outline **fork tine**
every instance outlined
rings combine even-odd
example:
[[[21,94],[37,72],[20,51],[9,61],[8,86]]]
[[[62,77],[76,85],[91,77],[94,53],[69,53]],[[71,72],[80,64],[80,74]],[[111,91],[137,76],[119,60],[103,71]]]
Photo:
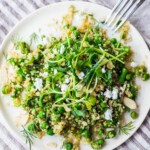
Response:
[[[137,0],[135,4],[136,5],[133,5],[131,9],[127,14],[125,17],[124,19],[123,17],[123,21],[118,25],[114,31],[115,33],[126,21],[135,11],[144,1],[138,0]]]
[[[115,29],[115,28],[117,25],[119,21],[120,19],[121,21],[121,19],[132,6],[134,3],[134,1],[130,1],[126,7],[124,8],[122,12],[117,19],[111,28],[112,30]]]
[[[118,9],[118,10],[112,17],[107,25],[109,27],[113,22],[117,16],[125,6],[129,1],[130,0],[124,0],[126,1],[122,1],[124,2]]]
[[[119,6],[122,2],[123,1],[125,0],[119,0],[110,13],[105,21],[106,24],[111,18],[111,17]]]

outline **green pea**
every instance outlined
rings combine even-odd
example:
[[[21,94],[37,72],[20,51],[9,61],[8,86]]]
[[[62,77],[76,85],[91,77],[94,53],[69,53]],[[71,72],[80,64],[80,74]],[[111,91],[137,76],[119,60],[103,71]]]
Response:
[[[42,119],[45,117],[45,113],[42,111],[41,110],[38,114],[38,117]]]
[[[60,114],[59,116],[58,114],[55,118],[56,122],[60,122],[61,118]]]
[[[126,80],[131,80],[132,76],[131,74],[127,74],[126,76]]]
[[[56,55],[56,60],[60,60],[61,59],[61,55],[59,54]]]
[[[15,58],[12,58],[8,59],[8,62],[13,65],[15,65],[16,61],[17,62]]]
[[[117,41],[117,39],[116,38],[112,38],[111,41],[111,43],[115,44]]]
[[[22,76],[18,76],[17,79],[18,82],[22,82],[23,81],[23,77]]]
[[[127,69],[125,68],[123,68],[121,74],[119,78],[119,82],[122,83],[124,82],[126,77],[127,71]]]
[[[73,32],[76,38],[78,38],[80,34],[78,31],[75,31]]]
[[[103,127],[105,128],[112,127],[113,126],[113,122],[109,120],[107,120],[103,122]]]
[[[88,139],[92,138],[91,137],[91,132],[88,130],[84,130],[82,134],[83,136],[84,137]]]
[[[76,109],[81,110],[81,105],[78,103],[77,102],[74,106]]]
[[[62,98],[62,95],[57,93],[56,92],[55,97],[56,100],[60,98],[61,96]]]
[[[67,150],[72,150],[73,148],[73,144],[70,142],[66,142],[66,140],[63,144],[63,147]]]
[[[91,144],[91,147],[96,150],[101,148],[101,147],[98,143],[97,141],[93,141]]]
[[[98,98],[100,100],[104,100],[105,96],[103,95],[99,95]]]
[[[107,107],[107,103],[105,102],[101,102],[100,105],[102,108],[106,108]]]
[[[133,112],[132,111],[130,115],[132,119],[137,119],[138,115],[138,113],[134,111]]]
[[[2,93],[5,94],[10,94],[11,90],[11,86],[9,85],[4,85],[2,88]]]
[[[42,50],[46,49],[45,48],[42,44],[38,44],[37,47],[37,49]]]
[[[146,81],[150,78],[150,74],[146,73],[145,72],[142,76],[142,80],[145,81]]]
[[[99,149],[103,146],[105,142],[104,139],[99,139],[95,141],[94,140],[91,144],[91,147],[94,149]]]
[[[71,26],[70,29],[72,31],[76,30],[77,28],[75,26]]]
[[[130,52],[131,48],[128,46],[124,46],[124,51],[126,51],[126,53]]]
[[[100,138],[102,139],[98,139],[97,141],[99,145],[103,145],[105,143],[104,139]]]
[[[30,49],[29,45],[25,42],[18,42],[17,46],[18,47],[16,48],[20,50],[22,54],[28,54],[30,50]]]
[[[43,129],[46,129],[48,125],[48,123],[47,122],[43,122],[41,125],[42,130]]]
[[[88,101],[93,107],[96,103],[96,98],[94,96],[90,96],[88,99]]]
[[[51,77],[47,77],[46,80],[47,82],[51,82],[52,80],[52,78]]]
[[[63,83],[65,81],[65,77],[62,77],[61,80]]]
[[[65,111],[64,107],[59,107],[58,109],[58,113],[61,114],[65,112]]]
[[[47,132],[47,134],[52,136],[53,135],[54,135],[53,129],[48,129]]]
[[[32,132],[33,132],[35,128],[34,129],[34,124],[29,124],[31,125],[28,125],[27,129]]]
[[[103,129],[99,129],[98,132],[99,135],[101,135],[105,132],[104,131]]]
[[[116,136],[116,132],[113,130],[109,131],[108,131],[106,135],[106,138],[109,138],[107,139],[112,138]]]

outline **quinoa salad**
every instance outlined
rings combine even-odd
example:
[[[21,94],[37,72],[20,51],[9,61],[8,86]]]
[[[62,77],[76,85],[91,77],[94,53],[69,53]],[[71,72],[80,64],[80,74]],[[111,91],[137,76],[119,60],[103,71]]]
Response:
[[[36,48],[32,49],[32,43],[39,38],[43,42],[47,38],[45,34],[39,37],[37,33],[33,33],[31,37],[31,42],[16,38],[12,40],[14,46],[11,53],[6,56],[7,66],[13,68],[14,72],[13,78],[8,78],[7,82],[2,86],[1,93],[4,95],[9,95],[15,107],[21,107],[29,114],[26,123],[22,126],[23,130],[21,131],[25,138],[31,148],[34,138],[40,138],[46,135],[50,136],[59,135],[64,137],[64,141],[62,143],[62,149],[67,150],[80,150],[81,141],[84,139],[94,150],[101,149],[107,144],[107,140],[123,134],[129,134],[134,127],[134,120],[138,118],[138,105],[136,101],[140,87],[136,84],[135,79],[138,77],[145,81],[149,80],[150,76],[146,67],[142,64],[137,64],[133,59],[133,53],[131,47],[126,45],[124,41],[128,39],[128,27],[123,27],[119,38],[110,38],[107,33],[107,30],[102,27],[105,22],[96,20],[91,13],[82,12],[82,24],[79,26],[72,25],[74,17],[78,12],[74,6],[70,6],[67,14],[62,19],[58,27],[61,33],[61,37],[51,37],[47,43],[41,42],[36,45]],[[124,117],[125,112],[130,115],[131,121],[127,123]]]

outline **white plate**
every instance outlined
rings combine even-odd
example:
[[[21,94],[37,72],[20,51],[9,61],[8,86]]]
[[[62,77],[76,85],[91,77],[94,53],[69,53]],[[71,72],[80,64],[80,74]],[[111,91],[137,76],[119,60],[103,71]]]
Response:
[[[1,65],[4,60],[4,56],[3,58],[2,52],[5,51],[11,47],[10,40],[12,36],[17,34],[20,35],[26,39],[28,38],[31,33],[38,31],[40,27],[41,28],[41,32],[50,33],[50,32],[55,33],[52,29],[47,26],[48,23],[55,18],[62,18],[60,17],[67,13],[68,8],[70,5],[74,5],[78,10],[82,10],[92,12],[95,16],[95,17],[99,19],[100,18],[106,17],[110,11],[110,10],[102,6],[96,4],[85,2],[61,2],[63,3],[58,3],[47,6],[38,10],[26,18],[21,21],[18,25],[14,27],[12,31],[8,34],[6,38],[3,42],[0,53],[0,63]],[[137,83],[141,85],[141,90],[139,91],[139,95],[137,101],[137,102],[139,106],[139,116],[137,120],[135,122],[135,127],[133,131],[127,136],[120,136],[114,139],[107,140],[106,147],[105,145],[104,150],[109,150],[113,149],[117,147],[124,142],[132,135],[133,135],[138,128],[139,128],[146,116],[149,110],[150,106],[149,100],[150,94],[149,90],[150,88],[150,81],[146,82],[142,82],[141,80],[137,80]],[[128,43],[136,53],[135,57],[134,57],[136,62],[140,63],[144,62],[150,73],[150,53],[147,46],[138,31],[131,25],[131,31],[130,33],[132,37],[132,42]],[[10,131],[19,139],[23,142],[24,140],[19,131],[15,126],[13,121],[19,110],[10,106],[7,105],[8,101],[11,99],[7,98],[1,97],[0,106],[0,111],[4,117],[9,126]],[[51,147],[46,147],[46,143],[51,142],[56,142],[59,146],[54,150],[58,149],[59,150],[61,146],[62,142],[60,138],[61,137],[54,137],[46,136],[40,140],[38,139],[35,140],[33,148],[39,150],[43,150],[54,149]],[[91,150],[90,146],[86,145],[82,145],[82,149],[85,150]],[[1,71],[1,75],[3,76],[3,74]]]

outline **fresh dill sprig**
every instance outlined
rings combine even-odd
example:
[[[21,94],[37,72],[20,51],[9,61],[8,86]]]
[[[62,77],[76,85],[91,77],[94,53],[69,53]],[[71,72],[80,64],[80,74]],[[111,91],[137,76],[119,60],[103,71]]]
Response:
[[[14,35],[16,36],[12,36],[11,40],[15,47],[17,47],[18,42],[19,42],[23,39],[18,35]]]
[[[2,53],[4,57],[6,61],[7,59],[7,54],[4,52],[2,52]]]
[[[132,121],[130,121],[130,122],[123,126],[120,126],[119,129],[119,134],[123,134],[128,135],[130,131],[132,131],[134,128],[134,124],[133,126],[134,122]]]
[[[30,46],[33,42],[37,42],[39,38],[39,37],[34,31],[30,36]]]
[[[20,132],[22,132],[24,137],[25,137],[27,145],[28,143],[29,145],[30,150],[31,150],[33,142],[33,138],[37,138],[36,137],[33,133],[30,132],[26,129],[24,128],[26,127],[22,126],[23,130]]]

